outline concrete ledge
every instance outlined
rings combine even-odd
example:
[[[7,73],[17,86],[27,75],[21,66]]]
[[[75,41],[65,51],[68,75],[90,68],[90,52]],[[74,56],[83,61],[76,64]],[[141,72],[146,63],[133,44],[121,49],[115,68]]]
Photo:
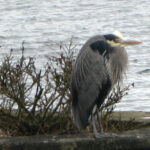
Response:
[[[0,137],[0,150],[150,150],[150,128],[143,128],[141,129],[124,132],[115,137],[110,137],[98,139],[93,138],[92,134],[73,135],[51,136],[45,136],[15,137]],[[143,127],[150,127],[150,113],[148,112],[114,112],[113,117],[113,118],[117,120],[121,115],[121,120],[127,121],[134,117],[135,121],[143,123]]]
[[[123,120],[127,121],[133,119],[138,122],[146,123],[150,123],[150,112],[142,112],[134,111],[136,112],[132,111],[127,111],[123,112],[125,111],[121,111],[119,112],[113,112],[112,116],[113,114],[113,119],[116,120],[121,117],[121,120]]]
[[[92,135],[77,135],[57,136],[42,136],[22,137],[1,137],[0,140],[0,150],[149,150],[150,148],[150,128],[147,128],[143,129],[131,131],[126,132],[121,134],[116,137],[110,137],[98,139],[93,138]]]

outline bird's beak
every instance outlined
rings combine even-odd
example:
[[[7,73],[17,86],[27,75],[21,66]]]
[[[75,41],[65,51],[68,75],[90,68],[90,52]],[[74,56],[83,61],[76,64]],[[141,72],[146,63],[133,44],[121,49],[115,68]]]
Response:
[[[120,44],[126,47],[126,46],[135,45],[141,44],[143,42],[137,41],[132,41],[129,40],[125,41],[121,41]]]

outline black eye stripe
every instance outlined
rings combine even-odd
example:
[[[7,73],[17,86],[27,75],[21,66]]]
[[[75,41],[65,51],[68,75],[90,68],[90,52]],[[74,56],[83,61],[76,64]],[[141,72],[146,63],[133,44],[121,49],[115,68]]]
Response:
[[[119,39],[120,38],[113,34],[106,34],[108,35],[104,35],[105,39],[111,41],[118,41]]]

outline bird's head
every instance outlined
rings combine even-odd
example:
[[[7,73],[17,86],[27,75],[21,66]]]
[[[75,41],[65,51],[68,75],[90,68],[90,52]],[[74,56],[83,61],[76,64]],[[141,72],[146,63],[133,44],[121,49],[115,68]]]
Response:
[[[105,35],[104,36],[107,42],[112,46],[126,47],[127,46],[141,44],[141,42],[139,41],[123,40],[123,36],[119,31],[115,31],[113,34],[109,34]]]

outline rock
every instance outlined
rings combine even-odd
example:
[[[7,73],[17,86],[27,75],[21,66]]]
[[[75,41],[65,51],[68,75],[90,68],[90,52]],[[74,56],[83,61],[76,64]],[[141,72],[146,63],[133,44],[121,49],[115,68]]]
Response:
[[[150,73],[150,69],[147,69],[137,72],[139,74]]]

